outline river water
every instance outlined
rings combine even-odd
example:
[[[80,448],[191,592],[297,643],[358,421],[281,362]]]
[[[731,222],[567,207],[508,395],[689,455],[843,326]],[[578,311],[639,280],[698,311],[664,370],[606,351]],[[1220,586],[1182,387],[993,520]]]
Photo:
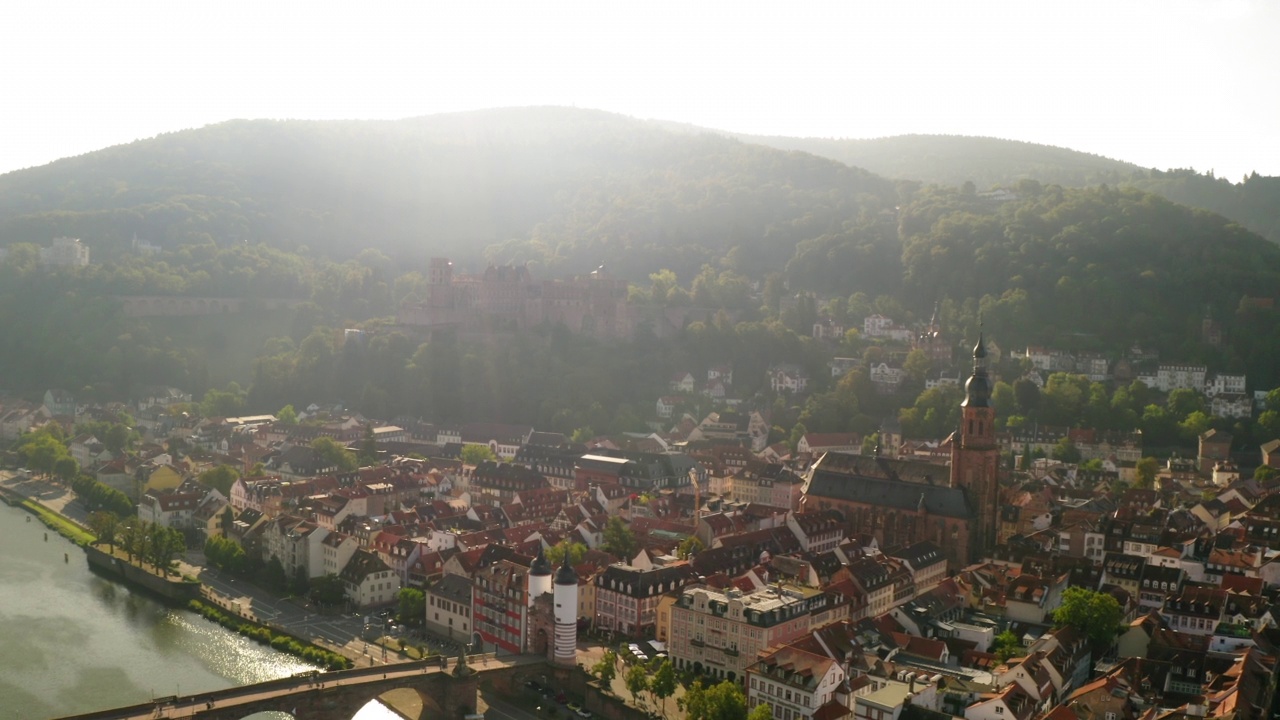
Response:
[[[298,659],[252,642],[190,612],[171,609],[149,597],[91,573],[82,552],[24,511],[0,503],[0,719],[38,720],[145,702],[153,697],[209,691],[274,679],[312,668]]]

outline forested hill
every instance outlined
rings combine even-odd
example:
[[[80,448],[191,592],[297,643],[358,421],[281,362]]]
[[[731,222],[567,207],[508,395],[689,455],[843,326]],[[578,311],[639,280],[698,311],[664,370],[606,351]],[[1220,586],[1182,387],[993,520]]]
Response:
[[[1118,182],[1142,170],[1137,165],[1060,147],[986,137],[939,135],[905,135],[871,139],[837,139],[734,135],[744,141],[791,151],[801,151],[828,158],[887,177],[956,186],[971,180],[980,191],[993,186],[1013,187],[1021,178],[1034,179],[1041,183],[1075,187]]]
[[[1022,179],[1071,187],[1110,185],[1130,185],[1185,205],[1213,211],[1235,221],[1274,242],[1280,243],[1280,178],[1252,175],[1237,183],[1193,170],[1166,170],[1145,169],[1133,164],[1064,148],[996,138],[936,135],[907,135],[873,139],[836,139],[730,135],[744,141],[790,151],[801,151],[832,159],[886,177],[917,181],[922,183],[960,186],[971,180],[979,191],[994,187],[1015,188]]]
[[[688,275],[740,245],[741,271],[753,273],[783,264],[799,240],[825,232],[865,210],[897,204],[895,184],[869,173],[810,155],[784,152],[710,134],[674,133],[655,124],[602,112],[562,108],[524,108],[441,115],[398,121],[235,121],[156,137],[0,176],[0,244],[47,241],[58,234],[82,238],[103,259],[136,237],[167,248],[200,243],[265,243],[288,250],[305,247],[342,259],[371,246],[397,259],[447,255],[473,265],[490,245],[494,261],[534,261],[555,274],[583,271],[608,258],[622,274],[644,278],[657,264]]]

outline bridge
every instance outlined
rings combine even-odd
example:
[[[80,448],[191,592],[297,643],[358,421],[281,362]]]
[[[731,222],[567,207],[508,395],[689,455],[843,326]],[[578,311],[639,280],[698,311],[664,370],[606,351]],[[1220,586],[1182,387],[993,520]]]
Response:
[[[370,701],[394,691],[397,709],[404,715],[406,708],[416,708],[414,717],[459,720],[476,709],[478,681],[482,677],[509,691],[515,687],[514,674],[557,673],[543,657],[522,656],[497,659],[492,654],[468,656],[465,666],[460,667],[456,657],[443,664],[438,658],[379,667],[330,672],[303,673],[287,678],[206,693],[158,698],[151,702],[68,717],[61,720],[145,720],[198,718],[202,720],[238,720],[260,712],[277,711],[308,720],[349,720]]]

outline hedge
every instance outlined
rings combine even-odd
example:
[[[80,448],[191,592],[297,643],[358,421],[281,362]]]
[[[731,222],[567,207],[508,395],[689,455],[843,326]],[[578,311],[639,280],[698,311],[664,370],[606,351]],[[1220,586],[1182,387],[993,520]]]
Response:
[[[306,661],[333,670],[349,669],[354,666],[353,662],[347,657],[324,649],[287,634],[274,632],[269,628],[228,613],[198,600],[191,600],[188,605],[189,609],[226,628],[279,651],[289,653]]]

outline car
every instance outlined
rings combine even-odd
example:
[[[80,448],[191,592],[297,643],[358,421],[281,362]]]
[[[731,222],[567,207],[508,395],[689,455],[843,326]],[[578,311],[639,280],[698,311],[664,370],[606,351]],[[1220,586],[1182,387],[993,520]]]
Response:
[[[632,643],[627,646],[629,650],[633,653],[640,652],[640,648],[638,644]]]
[[[584,718],[592,718],[592,713],[588,710],[584,708],[580,708],[575,711],[578,716]]]

